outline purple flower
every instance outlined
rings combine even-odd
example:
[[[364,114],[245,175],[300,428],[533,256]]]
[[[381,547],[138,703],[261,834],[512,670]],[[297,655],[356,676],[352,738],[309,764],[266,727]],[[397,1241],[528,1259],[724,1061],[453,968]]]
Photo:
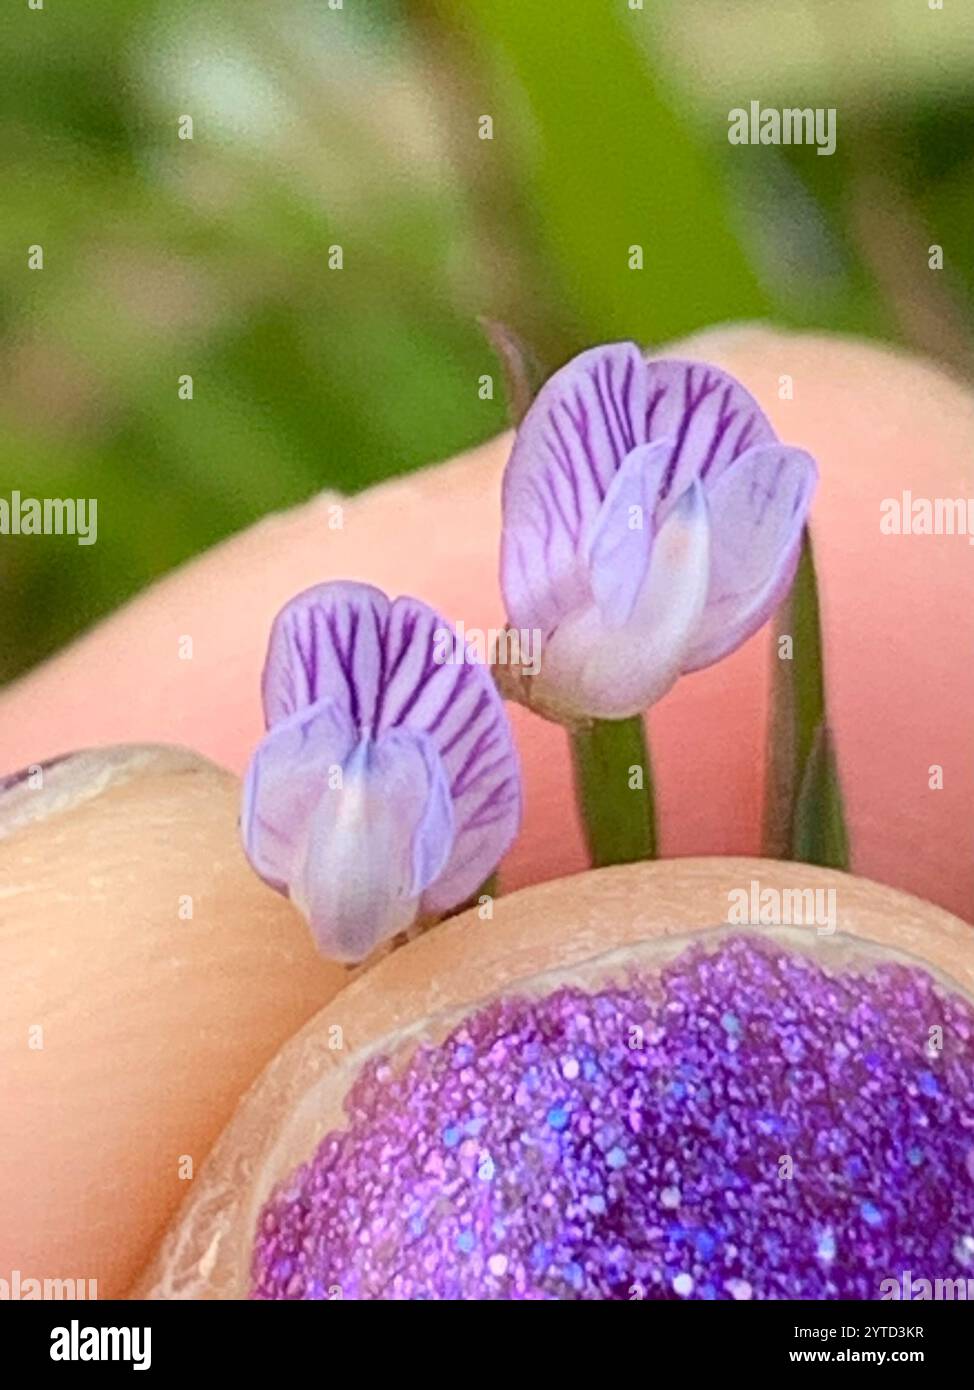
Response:
[[[432,609],[407,596],[391,601],[380,590],[358,583],[327,583],[300,594],[283,609],[273,624],[263,678],[263,701],[268,732],[256,750],[246,773],[241,821],[244,850],[258,874],[302,909],[322,955],[348,962],[363,959],[378,943],[409,927],[419,915],[439,914],[468,899],[492,872],[514,838],[520,816],[520,778],[506,713],[486,668]]]
[[[503,487],[502,584],[512,627],[540,631],[544,642],[541,673],[530,681],[530,702],[541,710],[573,717],[622,718],[639,713],[664,695],[681,674],[710,665],[737,648],[771,616],[792,583],[817,474],[815,461],[804,451],[780,444],[759,406],[738,382],[716,367],[676,360],[645,360],[636,345],[622,342],[589,350],[572,360],[544,385],[519,428]]]

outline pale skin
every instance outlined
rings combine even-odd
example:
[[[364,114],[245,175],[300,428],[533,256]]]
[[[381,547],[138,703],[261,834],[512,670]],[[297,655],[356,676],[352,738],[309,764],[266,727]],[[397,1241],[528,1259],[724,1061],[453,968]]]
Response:
[[[236,777],[179,755],[131,759],[99,794],[91,795],[92,769],[57,800],[36,802],[34,823],[0,833],[0,974],[6,990],[1,1033],[4,1100],[0,1110],[0,1268],[41,1276],[97,1278],[102,1298],[129,1289],[245,1088],[286,1039],[337,993],[346,973],[317,959],[295,909],[253,878],[236,843]],[[974,408],[969,391],[926,364],[854,343],[738,329],[714,331],[678,348],[730,369],[759,397],[783,439],[811,450],[822,470],[813,523],[826,630],[829,693],[858,872],[917,894],[968,920],[974,917],[974,859],[969,845],[974,693],[974,583],[967,537],[892,537],[879,532],[880,502],[909,488],[916,496],[963,497],[974,451]],[[294,592],[327,578],[355,578],[423,598],[472,628],[503,625],[496,573],[500,474],[510,442],[503,438],[450,463],[348,502],[325,496],[234,539],[170,577],[0,698],[0,768],[9,771],[75,749],[121,743],[185,745],[238,775],[260,733],[259,677],[270,621]],[[722,664],[682,681],[650,718],[665,855],[759,853],[770,640],[764,632]],[[562,731],[516,708],[512,714],[526,771],[525,824],[503,873],[506,887],[547,880],[585,865]],[[481,968],[472,944],[466,971]]]

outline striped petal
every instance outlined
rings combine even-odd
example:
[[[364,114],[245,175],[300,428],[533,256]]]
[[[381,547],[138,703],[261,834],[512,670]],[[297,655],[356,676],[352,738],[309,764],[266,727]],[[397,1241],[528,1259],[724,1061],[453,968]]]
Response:
[[[434,610],[412,598],[390,599],[367,584],[334,583],[307,590],[289,603],[274,622],[262,686],[269,732],[253,761],[245,795],[244,842],[254,867],[274,886],[289,892],[309,916],[323,950],[343,959],[369,939],[366,903],[371,892],[374,917],[386,935],[420,912],[443,912],[469,897],[494,869],[513,840],[520,817],[520,783],[516,755],[504,708],[488,670]],[[355,795],[325,799],[322,775],[337,760]],[[325,900],[346,904],[326,910]]]
[[[662,494],[673,504],[697,477],[709,488],[714,485],[732,463],[752,447],[776,441],[775,433],[756,401],[736,379],[712,365],[672,359],[650,359],[644,366],[647,378],[646,442],[672,438],[673,446],[662,481]]]
[[[278,615],[272,627],[262,683],[265,716],[268,727],[326,698],[346,714],[354,730],[371,729],[382,677],[382,634],[388,621],[390,604],[384,592],[364,584],[337,582],[316,586],[296,596]]]
[[[621,343],[589,350],[572,360],[545,383],[520,426],[504,479],[501,575],[507,610],[514,627],[538,628],[547,634],[585,595],[586,587],[581,555],[583,543],[623,459],[645,439],[647,376],[640,352],[633,343]]]

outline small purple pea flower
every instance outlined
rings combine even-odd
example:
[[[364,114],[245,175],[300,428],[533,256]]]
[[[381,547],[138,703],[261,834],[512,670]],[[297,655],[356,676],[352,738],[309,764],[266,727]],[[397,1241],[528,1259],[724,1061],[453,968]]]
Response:
[[[816,463],[805,451],[781,444],[757,403],[736,380],[716,367],[681,360],[645,359],[634,343],[619,343],[589,349],[548,379],[521,423],[504,479],[501,578],[510,623],[514,628],[540,631],[544,641],[540,675],[528,681],[530,705],[568,723],[589,718],[618,719],[638,714],[661,698],[681,675],[711,665],[739,646],[770,618],[792,584],[817,475]]]
[[[268,732],[255,751],[245,777],[241,823],[245,851],[255,871],[273,887],[291,898],[306,917],[322,955],[348,963],[361,960],[383,941],[410,927],[418,917],[441,914],[471,897],[497,865],[514,838],[520,818],[520,775],[509,723],[489,671],[437,613],[418,600],[401,596],[391,602],[382,591],[364,584],[337,581],[312,588],[288,602],[273,624],[263,678],[263,701]]]

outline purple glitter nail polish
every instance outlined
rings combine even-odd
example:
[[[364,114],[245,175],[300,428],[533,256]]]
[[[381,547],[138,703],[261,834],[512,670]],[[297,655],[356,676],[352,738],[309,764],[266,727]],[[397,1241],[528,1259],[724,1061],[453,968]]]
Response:
[[[253,1250],[251,1297],[265,1299],[879,1299],[883,1280],[974,1279],[974,1008],[917,966],[887,960],[840,971],[776,941],[724,934],[688,947],[662,967],[590,993],[572,985],[539,997],[509,996],[477,1010],[438,1044],[421,1043],[405,1058],[371,1060],[345,1099],[349,1127],[327,1135],[311,1159],[276,1188],[261,1211]]]

